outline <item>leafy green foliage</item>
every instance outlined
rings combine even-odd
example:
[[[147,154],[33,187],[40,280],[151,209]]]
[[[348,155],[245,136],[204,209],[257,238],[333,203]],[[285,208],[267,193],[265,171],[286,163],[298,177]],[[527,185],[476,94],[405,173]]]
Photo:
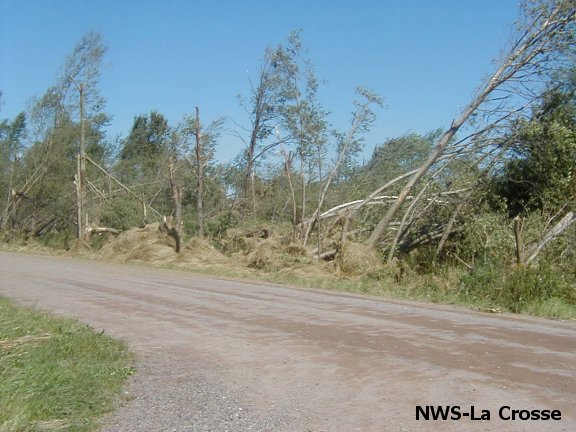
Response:
[[[164,168],[169,152],[170,129],[167,121],[163,115],[153,110],[149,115],[140,115],[135,118],[130,134],[124,141],[119,156],[119,164],[116,169],[118,171],[123,182],[129,185],[135,183],[149,181],[157,176],[159,171]]]
[[[125,196],[123,197],[118,197],[114,199],[106,201],[99,209],[99,217],[101,225],[106,227],[115,228],[119,230],[126,230],[141,225],[144,221],[142,205],[130,197]]]
[[[555,299],[572,306],[576,306],[576,294],[573,287],[574,282],[573,278],[558,271],[553,267],[544,263],[538,267],[514,269],[510,268],[506,269],[491,263],[487,263],[476,268],[469,274],[463,276],[462,281],[461,295],[476,303],[484,304],[489,307],[502,308],[509,311],[517,313],[525,312],[536,307],[533,306]]]
[[[10,200],[20,163],[18,158],[22,150],[22,141],[25,136],[26,128],[26,117],[25,113],[19,113],[12,121],[4,120],[0,121],[0,211],[0,229],[6,228],[10,204]]]
[[[88,109],[86,143],[88,157],[110,170],[130,190],[109,180],[99,168],[89,164],[87,212],[92,223],[125,230],[165,215],[181,220],[185,235],[207,234],[226,254],[248,250],[248,241],[237,231],[255,232],[264,229],[307,248],[307,254],[339,251],[344,238],[379,248],[391,265],[398,259],[401,276],[422,282],[422,286],[406,288],[407,292],[433,300],[463,298],[516,311],[535,311],[538,297],[551,310],[572,304],[568,286],[575,287],[572,275],[576,266],[576,227],[572,227],[548,245],[539,256],[551,269],[540,284],[531,268],[514,272],[516,247],[511,217],[520,215],[523,221],[521,253],[531,252],[561,215],[576,208],[576,70],[558,72],[536,103],[530,116],[519,121],[515,116],[526,112],[513,109],[514,97],[481,102],[467,120],[458,117],[448,130],[390,138],[375,148],[370,161],[360,166],[359,157],[383,99],[362,87],[357,89],[349,130],[333,131],[328,122],[328,113],[318,100],[320,83],[302,45],[299,32],[293,32],[285,43],[266,50],[259,75],[251,87],[250,98],[241,102],[248,114],[246,136],[235,134],[246,144],[232,163],[214,164],[215,147],[223,131],[223,118],[204,126],[199,117],[185,116],[177,127],[172,127],[162,113],[154,111],[135,117],[129,136],[119,140],[113,156],[102,129],[108,120],[97,87],[100,62],[105,51],[100,36],[91,33],[83,37],[65,63],[65,73],[37,100],[28,114],[0,122],[0,224],[39,238],[54,246],[70,248],[76,221],[76,189],[74,184],[80,135],[78,90],[85,84]],[[530,76],[561,66],[564,50],[573,50],[572,35],[543,33],[542,50],[530,44],[507,68],[513,78],[519,71]],[[533,23],[539,25],[556,4],[566,8],[562,21],[575,9],[571,1],[542,0],[525,2],[526,17],[538,17]],[[262,259],[253,266],[275,270],[265,259],[271,248],[262,247]],[[279,261],[281,266],[297,264],[299,260],[287,255]],[[477,132],[461,139],[455,135],[460,127]],[[541,91],[541,87],[529,84],[520,92]],[[515,78],[505,92],[518,91]],[[318,219],[317,215],[329,209],[335,211]],[[539,28],[524,28],[530,36]],[[442,283],[442,275],[449,275],[450,282]],[[569,22],[561,31],[574,29]],[[567,277],[555,279],[554,271]],[[376,277],[367,271],[366,280]],[[143,205],[149,210],[145,221]]]
[[[105,48],[98,33],[88,33],[78,43],[66,61],[62,72],[55,84],[48,89],[43,96],[35,100],[26,118],[27,131],[24,131],[24,115],[17,118],[19,132],[14,134],[16,123],[8,135],[11,147],[10,193],[7,197],[8,187],[2,187],[0,193],[3,199],[3,210],[2,217],[4,228],[18,230],[26,235],[41,236],[51,232],[75,231],[75,213],[76,201],[74,181],[80,144],[79,91],[83,89],[85,100],[86,148],[89,156],[98,161],[105,157],[106,150],[102,142],[104,135],[102,129],[109,119],[102,111],[104,100],[99,96],[97,85],[101,61]],[[28,143],[19,143],[15,137],[21,138],[25,133],[28,139]]]
[[[512,216],[535,210],[553,212],[557,211],[566,205],[573,210],[576,191],[576,82],[567,93],[556,89],[547,91],[543,96],[541,105],[535,112],[531,120],[520,122],[512,135],[512,156],[495,182],[495,192],[507,201],[509,211]]]
[[[357,171],[355,180],[361,183],[363,192],[374,190],[383,184],[393,179],[398,176],[416,168],[427,158],[438,135],[438,131],[434,131],[425,135],[411,134],[396,138],[389,139],[380,145],[376,146],[369,161]],[[397,191],[397,187],[389,189],[389,193],[393,193]]]
[[[206,228],[207,234],[214,238],[221,238],[225,234],[228,229],[233,228],[237,226],[240,220],[240,214],[234,211],[228,211],[220,213],[216,216],[207,220]]]

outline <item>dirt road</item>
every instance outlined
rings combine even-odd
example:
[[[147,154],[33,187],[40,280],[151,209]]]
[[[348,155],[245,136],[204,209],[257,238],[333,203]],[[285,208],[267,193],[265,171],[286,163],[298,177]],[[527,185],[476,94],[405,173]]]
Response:
[[[128,389],[134,399],[105,422],[104,431],[379,431],[576,431],[576,322],[560,322],[516,316],[483,314],[447,307],[200,277],[185,273],[79,260],[0,253],[0,295],[80,320],[115,337],[125,339],[138,355],[138,372]],[[501,420],[499,411],[503,417],[510,417],[513,409],[560,410],[562,420]],[[461,406],[449,415],[460,420],[423,420],[416,420],[417,406]],[[491,420],[472,420],[487,414]]]

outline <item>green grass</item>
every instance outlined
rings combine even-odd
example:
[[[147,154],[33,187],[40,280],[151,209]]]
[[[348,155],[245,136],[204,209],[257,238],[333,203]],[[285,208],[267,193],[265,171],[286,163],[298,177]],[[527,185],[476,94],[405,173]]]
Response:
[[[434,303],[457,305],[477,310],[491,312],[510,312],[557,319],[576,319],[576,289],[571,279],[549,267],[544,265],[538,268],[516,269],[503,267],[497,268],[480,268],[471,274],[465,270],[447,266],[440,266],[436,271],[423,274],[412,272],[397,280],[392,269],[384,267],[380,274],[361,277],[326,280],[320,277],[300,277],[292,274],[286,275],[279,273],[266,273],[256,276],[260,279],[282,284],[287,284],[361,294]]]
[[[73,431],[91,431],[97,428],[99,417],[112,410],[119,401],[123,385],[127,377],[133,373],[133,358],[124,343],[114,340],[73,320],[57,318],[33,309],[17,307],[7,300],[0,297],[0,432]]]
[[[133,265],[147,267],[151,266],[204,275],[252,281],[258,281],[341,292],[441,304],[456,305],[474,310],[493,313],[507,312],[565,320],[576,319],[576,286],[572,278],[546,265],[538,267],[517,270],[506,266],[493,267],[479,266],[473,273],[465,269],[447,265],[439,266],[424,274],[409,270],[399,279],[397,268],[385,265],[378,273],[353,277],[342,275],[330,277],[315,274],[303,275],[288,271],[269,271],[221,266],[198,268],[176,266],[172,264],[129,263]]]

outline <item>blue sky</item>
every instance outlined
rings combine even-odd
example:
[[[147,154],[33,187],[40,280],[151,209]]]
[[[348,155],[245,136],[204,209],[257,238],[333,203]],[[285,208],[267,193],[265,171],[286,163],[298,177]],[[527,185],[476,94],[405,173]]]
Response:
[[[356,85],[366,86],[382,96],[386,102],[367,141],[367,152],[386,139],[412,132],[424,133],[430,130],[449,126],[451,119],[464,106],[483,77],[492,70],[492,61],[506,44],[517,13],[518,0],[235,0],[189,1],[179,0],[0,0],[0,89],[3,93],[0,118],[11,118],[27,108],[30,97],[41,95],[55,80],[66,58],[83,34],[89,31],[99,31],[108,47],[100,84],[101,95],[107,100],[106,112],[112,116],[108,138],[127,134],[136,115],[156,110],[164,114],[173,126],[199,106],[204,123],[222,116],[228,117],[228,129],[236,129],[235,123],[246,125],[249,120],[235,97],[250,94],[249,78],[255,78],[265,47],[285,42],[291,30],[302,30],[301,39],[319,78],[325,81],[319,92],[319,98],[336,128],[343,129],[347,127]],[[231,160],[244,145],[230,134],[221,138],[217,155],[220,160]]]

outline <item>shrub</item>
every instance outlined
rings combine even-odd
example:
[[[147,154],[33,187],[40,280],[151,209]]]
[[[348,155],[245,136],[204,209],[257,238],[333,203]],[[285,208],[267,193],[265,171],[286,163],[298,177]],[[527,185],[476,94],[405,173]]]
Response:
[[[142,208],[140,203],[132,199],[126,198],[117,198],[107,202],[101,207],[99,215],[100,223],[104,226],[118,229],[123,231],[139,225],[143,222]]]
[[[461,277],[462,285],[460,293],[469,301],[493,307],[503,308],[516,313],[532,310],[537,305],[545,303],[552,299],[558,299],[570,305],[576,305],[576,291],[574,285],[574,278],[545,263],[537,267],[513,269],[499,266],[490,263],[486,263],[477,268],[472,272]]]
[[[229,229],[237,226],[240,220],[240,216],[238,212],[232,211],[227,211],[218,214],[218,215],[211,218],[206,221],[206,233],[210,236],[214,238],[221,238],[226,232]]]

